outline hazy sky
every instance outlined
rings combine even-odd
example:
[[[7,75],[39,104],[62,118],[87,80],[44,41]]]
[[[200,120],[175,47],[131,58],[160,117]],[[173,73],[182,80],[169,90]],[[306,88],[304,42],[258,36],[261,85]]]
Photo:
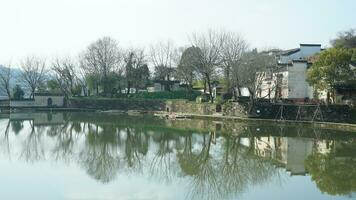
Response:
[[[329,40],[334,37],[338,31],[356,28],[356,0],[350,0],[198,0],[0,0],[0,63],[16,62],[21,58],[27,55],[36,55],[50,57],[58,55],[75,55],[86,47],[91,42],[102,36],[110,36],[116,39],[121,46],[146,46],[157,41],[170,39],[177,45],[186,45],[188,41],[187,36],[193,32],[200,32],[212,28],[229,30],[238,32],[244,36],[253,47],[264,48],[268,47],[291,48],[297,47],[299,43],[320,43],[324,46],[329,45]]]

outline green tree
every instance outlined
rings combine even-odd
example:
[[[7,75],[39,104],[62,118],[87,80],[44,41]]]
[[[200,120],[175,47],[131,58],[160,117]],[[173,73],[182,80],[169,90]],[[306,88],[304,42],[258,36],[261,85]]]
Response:
[[[197,78],[197,74],[196,69],[200,64],[199,59],[200,49],[197,47],[192,46],[184,50],[177,68],[177,75],[187,86],[188,92],[191,92],[193,85],[193,81]]]
[[[106,82],[107,83],[102,83],[102,85],[106,85],[108,93],[109,91],[111,96],[111,97],[115,94],[117,93],[118,89],[118,83],[120,78],[119,77],[115,72],[111,72],[107,75],[106,79],[101,80]]]
[[[58,82],[54,79],[51,79],[47,81],[47,87],[49,91],[49,92],[53,93],[57,93],[60,92],[60,87]]]
[[[149,81],[150,73],[148,67],[146,63],[144,51],[141,49],[134,49],[129,51],[128,55],[125,59],[125,75],[127,90],[127,95],[130,94],[130,90],[131,88],[135,88],[137,93],[138,89],[146,88]]]
[[[325,192],[331,195],[346,195],[356,191],[356,161],[351,157],[345,157],[338,161],[334,154],[329,154],[325,155],[323,154],[317,153],[308,157],[305,162],[305,166],[312,178],[312,180],[316,183],[318,188],[323,192]]]
[[[97,73],[89,73],[91,74],[87,74],[85,78],[88,85],[89,90],[94,91],[96,91],[96,95],[100,94],[99,93],[100,80],[100,75]]]
[[[135,69],[135,79],[134,85],[136,89],[136,92],[139,89],[146,89],[147,85],[148,86],[150,79],[149,81],[150,76],[150,72],[147,64],[143,64],[143,65],[137,67],[139,68]]]
[[[12,72],[10,67],[8,66],[4,66],[0,65],[0,91],[2,91],[6,93],[9,99],[10,98],[11,98],[10,86],[10,82],[12,78]]]
[[[330,94],[333,94],[335,89],[336,84],[343,82],[351,81],[351,80],[355,79],[353,70],[350,67],[351,60],[352,58],[353,50],[350,50],[342,48],[332,48],[327,50],[326,50],[319,54],[316,60],[308,71],[307,74],[307,81],[312,85],[313,85],[316,91],[326,91],[328,96],[327,101],[330,102]]]
[[[24,97],[24,92],[20,86],[18,85],[16,85],[13,90],[13,98],[16,100],[23,99]]]

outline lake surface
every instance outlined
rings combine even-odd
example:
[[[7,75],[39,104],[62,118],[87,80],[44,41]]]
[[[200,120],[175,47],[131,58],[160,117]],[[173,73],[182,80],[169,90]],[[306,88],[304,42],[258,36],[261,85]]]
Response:
[[[223,122],[203,120],[169,120],[146,116],[134,116],[97,113],[16,113],[0,117],[0,199],[9,200],[15,199],[38,200],[46,199],[93,200],[139,199],[144,200],[237,199],[241,200],[260,199],[311,199],[316,200],[333,199],[356,199],[356,133],[315,128],[298,125],[290,125],[281,123]]]

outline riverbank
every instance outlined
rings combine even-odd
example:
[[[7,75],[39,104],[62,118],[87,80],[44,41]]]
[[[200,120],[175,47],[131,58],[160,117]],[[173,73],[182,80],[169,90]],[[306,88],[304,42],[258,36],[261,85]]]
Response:
[[[177,116],[183,116],[183,118],[208,119],[219,121],[229,120],[232,121],[238,121],[261,122],[281,124],[297,124],[306,125],[318,128],[334,129],[352,131],[356,131],[356,124],[352,123],[352,118],[354,111],[347,106],[343,105],[322,106],[310,105],[291,105],[269,104],[259,104],[248,114],[246,104],[235,102],[228,102],[224,104],[197,103],[185,100],[135,99],[115,98],[71,98],[68,103],[68,107],[39,107],[17,108],[12,108],[7,112],[98,112],[102,112],[114,114],[143,115],[152,115],[169,117],[173,114]]]
[[[256,118],[240,117],[234,116],[212,115],[206,115],[190,113],[183,113],[161,112],[155,112],[154,115],[159,117],[163,117],[172,118],[169,116],[173,116],[178,118],[195,119],[205,119],[219,121],[227,121],[250,122],[255,122],[260,124],[263,123],[269,124],[274,123],[279,125],[284,124],[289,124],[293,125],[297,124],[305,126],[309,126],[314,128],[318,128],[336,130],[344,131],[349,132],[349,131],[353,132],[356,131],[356,124],[346,123],[327,122],[313,121],[303,121],[287,120],[265,119]]]
[[[323,124],[327,122],[335,126],[342,124],[353,124],[356,112],[347,105],[319,105],[297,104],[283,104],[261,103],[257,103],[252,110],[248,110],[248,102],[227,102],[222,104],[198,103],[193,101],[183,100],[146,99],[124,98],[71,98],[69,101],[69,107],[79,109],[92,110],[115,113],[122,113],[127,112],[136,114],[145,113],[177,113],[197,118],[201,117],[215,120],[218,119],[227,120],[225,119],[275,122],[311,124]],[[356,130],[352,125],[350,130]]]

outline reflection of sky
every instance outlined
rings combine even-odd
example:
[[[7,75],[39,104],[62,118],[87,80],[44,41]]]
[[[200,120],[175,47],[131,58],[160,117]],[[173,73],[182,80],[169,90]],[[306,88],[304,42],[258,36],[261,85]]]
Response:
[[[136,199],[143,200],[175,200],[186,199],[187,195],[192,189],[190,184],[192,177],[183,175],[175,158],[176,152],[170,154],[172,164],[170,165],[172,178],[167,180],[159,176],[160,172],[164,175],[162,171],[156,171],[154,175],[150,169],[150,165],[158,149],[158,144],[151,139],[149,142],[149,151],[147,155],[142,158],[142,171],[129,170],[127,166],[121,166],[115,179],[108,183],[102,183],[89,176],[84,168],[79,163],[80,158],[74,156],[67,163],[62,160],[55,160],[53,154],[53,148],[56,144],[53,138],[47,135],[46,131],[40,135],[41,139],[39,144],[44,148],[38,148],[43,154],[42,158],[33,162],[26,162],[26,158],[23,157],[23,147],[26,143],[30,128],[30,124],[24,121],[24,127],[18,135],[13,134],[10,130],[9,139],[9,146],[11,158],[7,153],[7,148],[1,134],[0,141],[0,199],[24,199],[31,200],[48,199],[55,200],[59,199],[80,200],[110,200],[119,199],[132,200]],[[241,194],[232,194],[231,199],[292,199],[347,199],[347,197],[329,196],[322,194],[317,188],[314,182],[307,176],[290,176],[281,168],[280,179],[274,177],[266,183],[250,186]],[[216,160],[212,163],[215,165],[222,161],[223,157],[222,151],[224,138],[217,138],[216,144],[211,146],[210,155]],[[75,134],[75,141],[76,144],[73,150],[73,155],[78,155],[85,144],[83,134]],[[203,141],[201,135],[193,135],[192,139],[193,143],[193,152],[198,152],[202,149]],[[5,131],[7,124],[7,120],[0,120],[0,130]],[[125,132],[120,132],[120,138],[127,139]],[[125,148],[119,147],[118,151],[123,152]],[[167,145],[174,147],[174,143],[171,142]],[[124,159],[124,155],[120,153],[120,159]],[[48,127],[41,127],[42,130],[47,130]]]
[[[54,200],[59,199],[70,199],[83,200],[96,199],[113,200],[118,198],[123,199],[184,199],[184,187],[180,186],[180,177],[169,184],[162,184],[158,181],[145,176],[128,175],[122,174],[118,176],[116,180],[107,184],[102,184],[92,179],[81,169],[74,165],[66,165],[62,163],[48,163],[24,164],[21,162],[9,162],[1,160],[0,184],[1,190],[0,195],[0,199],[50,199]]]

